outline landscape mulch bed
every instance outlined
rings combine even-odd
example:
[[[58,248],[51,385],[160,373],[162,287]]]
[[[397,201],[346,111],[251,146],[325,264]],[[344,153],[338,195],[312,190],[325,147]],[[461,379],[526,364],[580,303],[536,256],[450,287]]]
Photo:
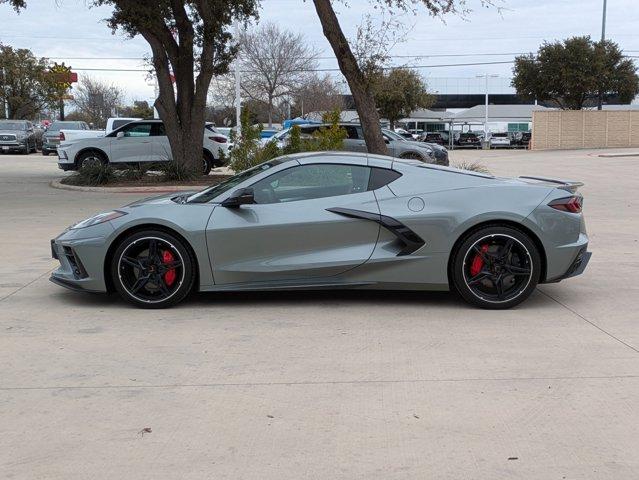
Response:
[[[114,187],[129,187],[168,186],[182,186],[205,187],[217,184],[231,177],[231,175],[217,175],[206,176],[188,181],[164,181],[160,176],[151,176],[145,177],[139,180],[130,180],[120,179],[106,184],[96,185],[89,185],[78,181],[74,175],[63,178],[60,183],[67,185],[80,186],[98,186],[107,188]]]

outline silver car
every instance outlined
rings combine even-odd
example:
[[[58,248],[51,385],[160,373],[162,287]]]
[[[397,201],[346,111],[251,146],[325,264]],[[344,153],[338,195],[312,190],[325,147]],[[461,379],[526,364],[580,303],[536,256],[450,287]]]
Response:
[[[403,137],[389,130],[383,129],[382,132],[390,156],[405,159],[413,159],[428,163],[437,163],[448,166],[447,157],[445,163],[439,163],[436,157],[434,149],[429,145],[406,141]],[[343,143],[343,150],[353,152],[367,152],[368,150],[365,142],[362,128],[359,124],[341,123],[340,127],[346,131],[347,136]],[[308,139],[312,138],[313,134],[320,129],[330,127],[326,124],[309,124],[299,126],[301,136]],[[282,131],[267,139],[262,140],[264,144],[274,140],[281,148],[288,142],[290,135],[290,129]]]
[[[97,292],[114,291],[136,306],[151,308],[167,307],[184,299],[192,291],[231,291],[332,288],[339,289],[453,290],[470,303],[485,308],[501,309],[517,305],[530,295],[538,283],[556,282],[583,272],[590,258],[578,182],[528,177],[508,179],[389,157],[341,152],[322,152],[281,157],[248,170],[200,192],[165,195],[140,201],[78,222],[51,241],[52,256],[61,262],[50,278],[55,283],[75,290]]]

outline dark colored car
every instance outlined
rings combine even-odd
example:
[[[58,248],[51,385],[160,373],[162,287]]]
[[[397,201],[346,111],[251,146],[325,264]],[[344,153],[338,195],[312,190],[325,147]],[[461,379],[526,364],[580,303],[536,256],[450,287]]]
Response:
[[[42,153],[45,157],[52,153],[56,153],[60,142],[60,130],[64,129],[67,130],[90,130],[89,125],[83,121],[54,121],[47,129],[43,136]]]
[[[458,134],[455,138],[454,145],[458,147],[464,147],[481,148],[481,141],[475,133],[471,132],[465,132]]]
[[[424,132],[419,138],[418,140],[422,142],[433,143],[440,145],[445,145],[445,141],[443,137],[440,133],[441,132]]]
[[[513,136],[513,145],[520,146],[518,147],[528,148],[531,138],[531,132],[516,132]]]
[[[36,151],[37,147],[34,126],[31,121],[23,120],[0,120],[0,150],[2,153],[17,152],[24,154]]]

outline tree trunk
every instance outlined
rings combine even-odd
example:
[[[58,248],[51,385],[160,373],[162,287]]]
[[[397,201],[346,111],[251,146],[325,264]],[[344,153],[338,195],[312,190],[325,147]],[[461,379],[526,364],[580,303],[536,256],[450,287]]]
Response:
[[[315,8],[323,28],[323,33],[331,45],[338,62],[341,71],[348,83],[352,94],[362,127],[367,148],[369,153],[387,155],[388,151],[381,131],[378,113],[373,95],[344,35],[330,0],[313,0]]]
[[[192,47],[179,45],[172,54],[171,62],[174,66],[175,87],[172,82],[168,56],[161,43],[154,36],[142,32],[152,48],[153,56],[153,63],[158,80],[159,88],[159,94],[154,104],[164,124],[171,149],[171,156],[174,161],[197,173],[202,171],[204,123],[206,95],[211,76],[208,71],[200,71],[196,81],[194,77]],[[200,84],[206,83],[206,89]]]

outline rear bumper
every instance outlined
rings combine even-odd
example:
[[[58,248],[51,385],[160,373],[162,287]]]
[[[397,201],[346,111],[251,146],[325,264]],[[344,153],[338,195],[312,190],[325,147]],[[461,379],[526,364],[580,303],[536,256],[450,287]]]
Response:
[[[556,279],[552,280],[546,283],[555,283],[563,280],[569,278],[577,276],[582,274],[585,270],[590,260],[592,253],[587,251],[587,246],[584,246],[577,254],[567,271],[560,277]]]

